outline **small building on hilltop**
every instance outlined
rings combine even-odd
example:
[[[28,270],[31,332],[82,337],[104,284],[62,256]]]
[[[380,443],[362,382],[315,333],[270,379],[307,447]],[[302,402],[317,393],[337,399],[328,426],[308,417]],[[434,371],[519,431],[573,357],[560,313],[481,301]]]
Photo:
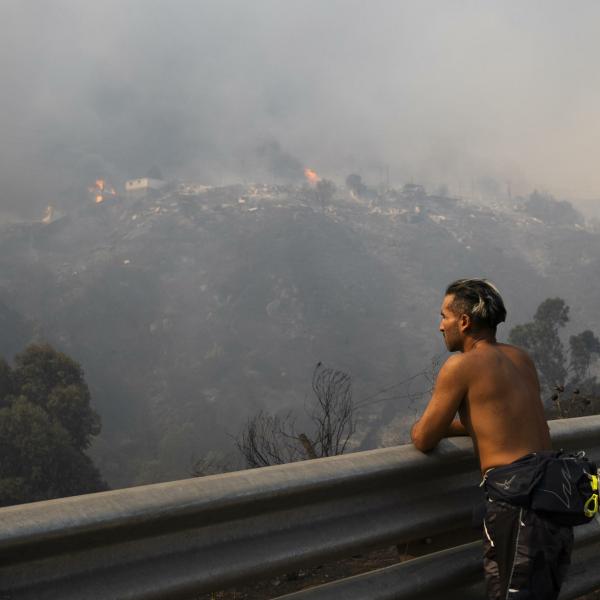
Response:
[[[162,189],[166,184],[164,180],[145,177],[142,178],[129,180],[125,184],[125,191],[128,193],[142,193],[154,190],[154,191]]]

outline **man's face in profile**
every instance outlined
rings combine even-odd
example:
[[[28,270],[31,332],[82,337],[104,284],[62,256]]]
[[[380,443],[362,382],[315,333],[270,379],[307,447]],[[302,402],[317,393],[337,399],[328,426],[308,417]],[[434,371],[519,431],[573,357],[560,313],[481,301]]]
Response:
[[[448,351],[453,352],[462,349],[462,336],[459,327],[459,315],[456,314],[452,308],[452,304],[455,296],[452,294],[445,296],[441,309],[441,322],[440,320],[439,330],[442,334]]]

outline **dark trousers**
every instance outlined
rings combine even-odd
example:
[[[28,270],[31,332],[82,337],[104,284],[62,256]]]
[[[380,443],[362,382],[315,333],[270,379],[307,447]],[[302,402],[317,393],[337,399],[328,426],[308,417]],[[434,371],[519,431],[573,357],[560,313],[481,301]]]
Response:
[[[487,591],[487,597],[491,600],[555,600],[558,596],[570,559],[573,543],[573,534],[572,527],[558,525],[541,516],[531,509],[517,507],[502,501],[491,501],[487,500],[483,534],[484,550],[484,567]]]

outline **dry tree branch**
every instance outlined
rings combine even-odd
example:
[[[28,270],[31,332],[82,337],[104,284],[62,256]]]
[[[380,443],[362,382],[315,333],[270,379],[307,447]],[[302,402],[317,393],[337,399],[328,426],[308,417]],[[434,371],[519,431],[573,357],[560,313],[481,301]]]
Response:
[[[306,409],[315,429],[310,436],[305,433],[296,433],[294,417],[289,413],[282,417],[274,416],[262,411],[251,417],[235,440],[236,445],[249,467],[259,467],[341,454],[346,450],[348,442],[356,430],[355,415],[355,408],[352,398],[351,377],[342,371],[324,368],[319,361],[313,373],[312,386],[315,396],[315,401],[311,409]]]
[[[310,415],[311,419],[316,427],[314,446],[319,456],[331,456],[344,453],[350,438],[356,430],[355,409],[352,398],[352,383],[350,375],[342,371],[326,368],[319,362],[313,371],[312,386],[316,400],[316,404]]]
[[[292,462],[300,459],[301,453],[295,444],[289,441],[297,438],[294,432],[294,421],[290,412],[282,417],[260,411],[248,420],[245,427],[236,439],[236,446],[243,456],[248,466],[252,468]]]

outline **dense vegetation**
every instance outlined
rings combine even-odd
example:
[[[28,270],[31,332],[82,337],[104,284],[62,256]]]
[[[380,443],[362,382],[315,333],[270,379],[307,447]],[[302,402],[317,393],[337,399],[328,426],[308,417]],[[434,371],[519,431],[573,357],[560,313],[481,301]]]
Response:
[[[81,368],[74,360],[46,345],[32,345],[16,356],[13,368],[4,359],[0,360],[0,506],[9,505],[99,491],[107,488],[97,469],[85,452],[94,436],[100,433],[100,418],[90,405],[90,396]]]
[[[543,397],[548,400],[547,405],[551,415],[559,417],[568,417],[600,413],[600,386],[593,370],[600,357],[600,341],[592,331],[587,329],[577,334],[569,335],[567,347],[561,338],[561,331],[569,321],[570,308],[563,299],[558,297],[547,299],[540,304],[535,313],[532,321],[515,327],[511,331],[509,337],[510,342],[527,350],[536,364],[540,380]]]

